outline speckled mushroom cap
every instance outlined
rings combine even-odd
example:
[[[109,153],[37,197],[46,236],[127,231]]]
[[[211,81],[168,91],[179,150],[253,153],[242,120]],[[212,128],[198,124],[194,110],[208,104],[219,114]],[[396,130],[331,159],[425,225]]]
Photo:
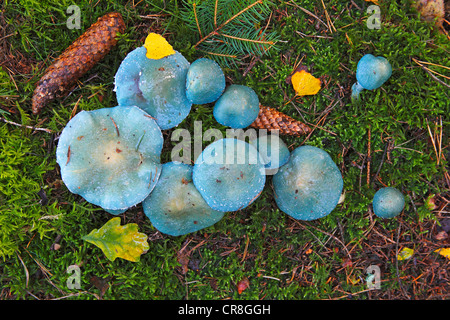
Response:
[[[380,189],[375,193],[373,201],[373,207],[374,213],[378,216],[382,218],[392,218],[400,214],[403,209],[405,204],[405,200],[404,196],[398,189],[391,187],[386,187]]]
[[[187,73],[186,84],[186,94],[188,99],[194,104],[202,104],[211,103],[217,100],[225,90],[226,83],[224,73],[218,64],[213,60],[206,58],[201,58],[194,61],[190,66]]]
[[[69,190],[73,193],[78,194],[88,201],[102,207],[109,212],[116,214],[143,201],[155,186],[161,171],[160,157],[163,141],[161,130],[154,120],[138,107],[133,106],[105,108],[92,111],[82,111],[70,120],[62,132],[57,146],[56,157],[61,170],[62,179]]]
[[[392,68],[389,62],[386,58],[382,57],[376,57],[370,54],[365,54],[359,61],[357,66],[356,77],[358,82],[364,89],[371,90],[379,88],[381,85],[389,79],[392,73]]]
[[[250,144],[256,147],[265,162],[266,174],[270,174],[275,173],[277,169],[287,163],[289,159],[290,153],[288,148],[284,142],[279,136],[274,134],[268,135],[262,135],[255,139],[250,141]]]
[[[343,180],[340,171],[327,152],[316,147],[310,146],[301,146],[292,151],[288,163],[281,167],[277,173],[273,176],[273,183],[275,200],[280,210],[286,213],[296,219],[303,220],[314,220],[328,215],[337,206],[343,187]]]
[[[228,126],[235,129],[239,129],[246,128],[255,121],[258,116],[260,107],[259,106],[259,99],[254,90],[247,86],[234,84],[227,87],[224,92],[215,103],[213,111],[213,115],[217,122],[225,126]]]
[[[257,150],[252,146],[244,141],[232,138],[226,138],[214,142],[205,148],[195,162],[193,173],[193,182],[196,187],[209,206],[215,210],[224,212],[235,211],[245,208],[255,200],[264,188],[265,180],[265,171],[264,162]]]
[[[186,76],[190,63],[178,52],[160,59],[150,59],[146,57],[147,49],[143,46],[137,48],[128,54],[122,62],[115,76],[115,88],[117,100],[119,104],[124,106],[135,105],[141,108],[154,118],[162,130],[173,128],[183,121],[190,112],[192,104],[186,97]]]
[[[192,182],[192,176],[193,166],[187,164],[176,162],[171,162],[163,164],[161,175],[156,186],[150,195],[144,200],[143,205],[144,212],[150,220],[154,227],[163,233],[174,236],[182,235],[194,232],[210,226],[214,224],[223,218],[224,213],[212,209],[206,203]]]

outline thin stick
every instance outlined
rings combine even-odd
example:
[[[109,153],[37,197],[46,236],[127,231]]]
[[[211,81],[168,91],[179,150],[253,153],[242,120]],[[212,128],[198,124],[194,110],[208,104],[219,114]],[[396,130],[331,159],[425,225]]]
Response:
[[[112,117],[110,117],[110,118],[114,125],[117,133],[117,136],[120,137],[120,135],[118,127]]]
[[[324,3],[323,0],[321,0],[322,5],[325,11],[326,18],[327,18],[328,27],[331,33],[332,33],[334,29],[335,33],[337,31],[333,24],[327,11]]]
[[[199,23],[197,15],[196,7],[196,3],[193,3],[193,7],[194,13],[195,18],[198,30],[201,38],[203,38]]]
[[[243,9],[239,12],[230,18],[212,31],[206,36],[200,39],[194,46],[194,48],[195,48],[207,39],[214,35],[216,35],[219,30],[238,17],[244,13],[249,10],[256,5],[262,3],[262,0],[258,0],[251,4],[247,7]]]
[[[4,118],[0,117],[0,120],[6,123],[21,127],[27,128],[30,129],[37,131],[42,131],[50,133],[52,133],[52,130],[44,128],[38,128],[31,126],[19,124],[15,122],[10,121]]]
[[[430,138],[433,145],[434,149],[437,159],[437,164],[439,164],[439,153],[438,153],[434,138],[434,137],[431,132],[431,130],[428,123],[428,121],[426,118],[428,133],[429,131]]]
[[[217,12],[218,4],[218,0],[216,0],[215,4],[214,19],[214,27],[217,28]]]
[[[367,177],[366,181],[368,187],[370,183],[370,175],[371,157],[371,131],[370,126],[369,124],[368,135],[368,147],[367,164]]]
[[[69,145],[67,153],[67,158],[66,165],[69,163],[71,155],[71,152],[70,145]]]
[[[233,36],[221,33],[220,35],[225,37],[237,40],[250,42],[255,43],[265,44],[274,45],[274,43],[273,41],[255,40],[243,38]]]

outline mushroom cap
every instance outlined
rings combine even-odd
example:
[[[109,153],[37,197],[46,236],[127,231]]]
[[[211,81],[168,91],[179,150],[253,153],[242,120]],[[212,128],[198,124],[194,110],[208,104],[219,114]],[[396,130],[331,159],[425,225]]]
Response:
[[[188,61],[177,51],[173,54],[160,59],[148,59],[146,56],[147,51],[145,47],[138,47],[127,55],[119,67],[115,77],[115,88],[117,100],[120,106],[136,105],[145,111],[154,118],[162,130],[173,128],[183,121],[190,112],[192,104],[186,97],[186,76],[190,65]]]
[[[171,162],[163,164],[161,175],[156,186],[150,195],[144,200],[143,205],[144,212],[150,220],[154,227],[163,233],[174,236],[188,234],[210,226],[214,224],[223,218],[224,213],[212,209],[206,203],[192,182],[192,176],[193,166],[178,162]]]
[[[358,82],[364,89],[371,90],[379,88],[381,85],[389,79],[392,73],[392,68],[389,62],[386,58],[382,57],[376,57],[370,54],[365,54],[359,61],[357,65],[356,78]]]
[[[265,163],[266,173],[270,173],[273,169],[277,169],[282,166],[288,162],[290,156],[290,152],[287,146],[284,142],[279,136],[274,134],[268,135],[262,135],[255,139],[250,141],[250,144],[254,146],[258,151],[261,155]]]
[[[212,103],[218,99],[224,91],[226,86],[224,73],[218,64],[213,60],[206,58],[201,58],[194,61],[190,66],[187,73],[186,84],[186,95],[189,101],[195,104],[201,104]]]
[[[301,146],[292,151],[289,161],[283,166],[278,171],[273,177],[273,184],[276,204],[282,211],[296,219],[303,220],[314,220],[328,215],[337,205],[343,189],[343,180],[340,171],[327,152],[316,147],[310,146]]]
[[[254,90],[246,86],[233,84],[227,87],[221,97],[216,102],[213,111],[213,115],[218,123],[236,129],[245,128],[252,124],[258,116],[259,112],[259,100]]]
[[[403,209],[405,204],[405,200],[404,196],[398,189],[391,187],[386,187],[378,190],[375,194],[373,200],[373,207],[374,213],[378,216],[382,218],[392,218],[400,214]]]
[[[214,142],[206,147],[196,160],[193,171],[193,182],[206,202],[212,209],[224,212],[235,211],[245,208],[256,199],[264,188],[265,180],[265,172],[263,159],[256,149],[256,148],[244,141],[233,138],[225,138]]]
[[[82,111],[72,118],[63,130],[59,139],[56,154],[57,162],[60,166],[62,178],[68,189],[73,193],[78,194],[88,201],[103,208],[109,212],[117,214],[143,201],[153,189],[161,171],[160,156],[163,143],[163,138],[160,128],[153,119],[149,117],[147,113],[135,106],[105,108],[92,111]]]

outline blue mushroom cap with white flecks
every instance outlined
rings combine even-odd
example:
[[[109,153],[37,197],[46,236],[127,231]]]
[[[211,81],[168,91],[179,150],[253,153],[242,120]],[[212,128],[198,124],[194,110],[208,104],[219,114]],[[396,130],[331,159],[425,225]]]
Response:
[[[227,87],[222,95],[215,103],[213,111],[213,115],[217,122],[225,126],[228,126],[234,129],[239,129],[246,128],[255,121],[259,113],[259,99],[254,90],[246,86],[233,84]]]
[[[264,162],[257,149],[244,141],[233,138],[226,138],[214,142],[207,146],[196,160],[194,165],[193,176],[193,182],[196,187],[209,206],[215,210],[224,212],[235,211],[245,208],[257,198],[263,189],[266,180]]]
[[[226,86],[224,73],[218,64],[213,60],[206,58],[201,58],[194,61],[190,66],[187,73],[186,82],[186,97],[194,104],[205,104],[214,102],[221,96],[224,91]]]
[[[69,121],[60,136],[56,153],[57,162],[60,166],[62,179],[69,190],[73,193],[78,194],[88,201],[103,208],[110,213],[117,214],[143,201],[155,186],[161,171],[160,156],[162,150],[163,138],[160,128],[148,114],[136,106],[122,106],[80,112]]]
[[[270,173],[287,163],[289,159],[290,152],[287,146],[284,142],[279,136],[274,134],[268,135],[262,135],[257,138],[250,141],[250,144],[256,147],[258,151],[261,155],[265,163],[266,173]]]
[[[116,97],[120,106],[136,105],[145,111],[154,118],[162,130],[169,129],[175,127],[183,121],[188,115],[191,109],[192,103],[186,98],[186,78],[190,63],[178,52],[160,59],[148,59],[146,56],[146,48],[142,46],[137,48],[128,54],[122,62],[115,76],[115,87]]]
[[[373,210],[376,215],[382,218],[392,218],[400,214],[403,209],[405,204],[405,200],[404,196],[398,189],[391,187],[385,187],[377,191],[374,196],[372,206],[373,204]]]
[[[365,54],[359,61],[357,65],[356,76],[357,81],[352,87],[352,99],[358,99],[360,92],[364,89],[368,90],[372,90],[376,89],[380,87],[389,79],[392,74],[392,68],[389,62],[386,58],[382,57],[376,57],[371,54]]]
[[[327,152],[319,148],[311,146],[301,146],[292,151],[288,162],[280,168],[273,178],[273,183],[275,200],[280,210],[296,219],[303,220],[314,220],[328,215],[337,206],[343,189],[343,180],[340,171]]]
[[[157,184],[151,194],[144,200],[143,205],[144,212],[150,220],[153,226],[161,232],[169,235],[176,236],[182,235],[194,232],[205,228],[211,226],[223,218],[224,212],[217,211],[208,206],[192,182],[192,176],[193,166],[191,165],[178,162],[163,163],[162,172]]]

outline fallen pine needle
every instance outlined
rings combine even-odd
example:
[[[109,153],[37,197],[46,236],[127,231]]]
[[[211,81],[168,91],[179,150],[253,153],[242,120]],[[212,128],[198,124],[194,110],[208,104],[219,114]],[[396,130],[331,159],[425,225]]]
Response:
[[[24,125],[11,121],[8,120],[2,117],[0,117],[0,120],[8,124],[9,124],[34,130],[35,131],[42,131],[50,133],[52,133],[52,130],[44,128],[35,127],[26,125]]]

